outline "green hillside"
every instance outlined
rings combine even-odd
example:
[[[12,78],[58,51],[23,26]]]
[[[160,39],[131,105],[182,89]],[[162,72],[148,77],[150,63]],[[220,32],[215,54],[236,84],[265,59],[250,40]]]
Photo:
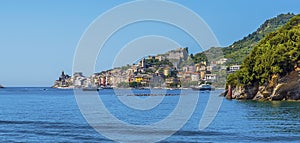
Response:
[[[259,43],[250,53],[245,59],[242,64],[241,70],[240,70],[233,74],[230,74],[227,79],[228,84],[235,86],[239,84],[242,85],[250,85],[255,83],[259,83],[261,85],[270,80],[272,75],[279,74],[277,75],[283,76],[294,70],[294,65],[295,67],[296,62],[300,60],[300,15],[296,15],[298,16],[293,17],[289,22],[276,31],[269,34],[262,39]]]
[[[244,59],[250,52],[253,48],[253,47],[257,45],[260,40],[268,34],[275,31],[276,30],[288,22],[291,18],[295,16],[296,15],[292,14],[288,13],[289,14],[281,14],[274,18],[270,19],[266,21],[254,32],[243,38],[243,39],[233,43],[233,44],[228,47],[223,48],[223,52],[226,58],[231,58],[232,60],[233,58],[232,63],[236,63],[241,64]]]
[[[291,18],[295,16],[294,14],[289,13],[287,14],[281,14],[274,18],[268,20],[263,23],[256,31],[240,40],[235,42],[231,45],[227,47],[222,48],[223,53],[225,58],[229,58],[232,59],[229,64],[241,64],[244,59],[250,52],[258,43],[260,40],[268,34],[275,31],[276,30],[281,27],[288,22]],[[216,55],[214,52],[218,51],[218,48],[212,48],[204,52],[200,53],[194,55],[194,62],[196,63],[200,61],[200,60],[207,59],[203,56],[208,55]],[[217,57],[211,57],[209,58],[215,59],[219,58]]]

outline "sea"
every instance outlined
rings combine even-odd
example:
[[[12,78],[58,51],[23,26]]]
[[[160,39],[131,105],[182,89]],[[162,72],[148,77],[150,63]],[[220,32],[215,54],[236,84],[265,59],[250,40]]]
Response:
[[[218,96],[223,90],[207,91],[177,90],[170,90],[156,89],[155,92],[147,90],[124,90],[105,89],[98,91],[80,91],[81,95],[77,92],[71,89],[56,89],[44,87],[9,87],[0,89],[0,142],[6,143],[33,142],[49,142],[100,143],[105,142],[109,143],[118,142],[150,142],[155,141],[165,143],[227,142],[231,143],[238,142],[276,142],[280,143],[285,142],[300,142],[300,102],[284,101],[246,101],[228,100]],[[97,98],[88,101],[94,101],[95,104],[102,103],[106,109],[96,105],[89,110],[99,109],[101,113],[109,113],[118,120],[114,120],[128,125],[133,125],[141,127],[135,129],[117,124],[107,116],[94,116],[100,118],[93,121],[106,121],[104,125],[98,126],[90,122],[88,115],[83,108],[84,104],[79,100],[92,98],[92,96]],[[174,118],[173,123],[163,123],[169,129],[182,123],[175,122],[187,118],[178,129],[167,132],[161,131],[149,132],[143,131],[143,126],[154,126],[168,118]],[[211,120],[203,123],[208,125],[201,128],[199,123],[204,119],[206,111],[210,116],[206,119]],[[146,103],[147,101],[152,102],[157,102],[155,106]],[[175,111],[180,111],[179,115],[171,116]],[[155,100],[150,100],[149,96],[144,95],[156,96]],[[214,110],[209,110],[212,102]],[[137,106],[131,104],[138,100]],[[188,104],[181,104],[184,102],[188,102]],[[167,96],[162,96],[165,92]],[[213,101],[218,99],[218,103]],[[162,137],[155,140],[158,136]],[[128,140],[122,140],[123,137]],[[98,100],[102,102],[96,102]]]

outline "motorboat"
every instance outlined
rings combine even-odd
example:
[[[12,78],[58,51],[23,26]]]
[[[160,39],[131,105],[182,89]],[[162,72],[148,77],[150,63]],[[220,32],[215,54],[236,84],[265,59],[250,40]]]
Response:
[[[196,87],[192,87],[193,90],[198,90],[203,91],[208,90],[208,91],[216,89],[211,85],[209,84],[202,84]]]
[[[97,88],[82,88],[82,91],[99,91],[101,89]]]

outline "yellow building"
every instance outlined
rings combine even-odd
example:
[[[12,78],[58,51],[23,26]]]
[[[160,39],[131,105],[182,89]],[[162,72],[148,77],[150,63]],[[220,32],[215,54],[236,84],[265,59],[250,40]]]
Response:
[[[199,64],[195,64],[196,70],[196,72],[199,72],[201,67],[201,65]]]
[[[200,74],[200,79],[205,79],[206,71],[201,71]]]
[[[135,77],[135,82],[139,82],[138,83],[142,82],[143,78],[144,77]]]
[[[167,78],[165,82],[166,86],[169,87],[177,87],[179,82],[177,78],[171,77],[169,78]]]
[[[164,75],[167,76],[171,75],[171,69],[169,68],[164,68]]]
[[[206,71],[206,62],[200,62],[202,63],[195,64],[196,70],[196,72],[205,71]]]

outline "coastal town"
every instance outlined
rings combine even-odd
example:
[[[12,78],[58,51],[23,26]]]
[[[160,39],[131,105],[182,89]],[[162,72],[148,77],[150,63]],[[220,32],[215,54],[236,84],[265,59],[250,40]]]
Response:
[[[163,54],[159,54],[154,56],[150,55],[143,58],[137,63],[100,72],[86,77],[83,72],[76,72],[71,76],[63,72],[55,82],[53,86],[55,88],[188,88],[197,86],[204,83],[212,84],[216,87],[224,88],[226,76],[226,74],[234,72],[240,69],[240,65],[232,65],[228,66],[227,63],[230,59],[224,58],[220,58],[217,60],[209,62],[204,60],[197,63],[194,63],[192,59],[194,54],[188,54],[188,48],[177,48],[177,49],[169,51]]]

